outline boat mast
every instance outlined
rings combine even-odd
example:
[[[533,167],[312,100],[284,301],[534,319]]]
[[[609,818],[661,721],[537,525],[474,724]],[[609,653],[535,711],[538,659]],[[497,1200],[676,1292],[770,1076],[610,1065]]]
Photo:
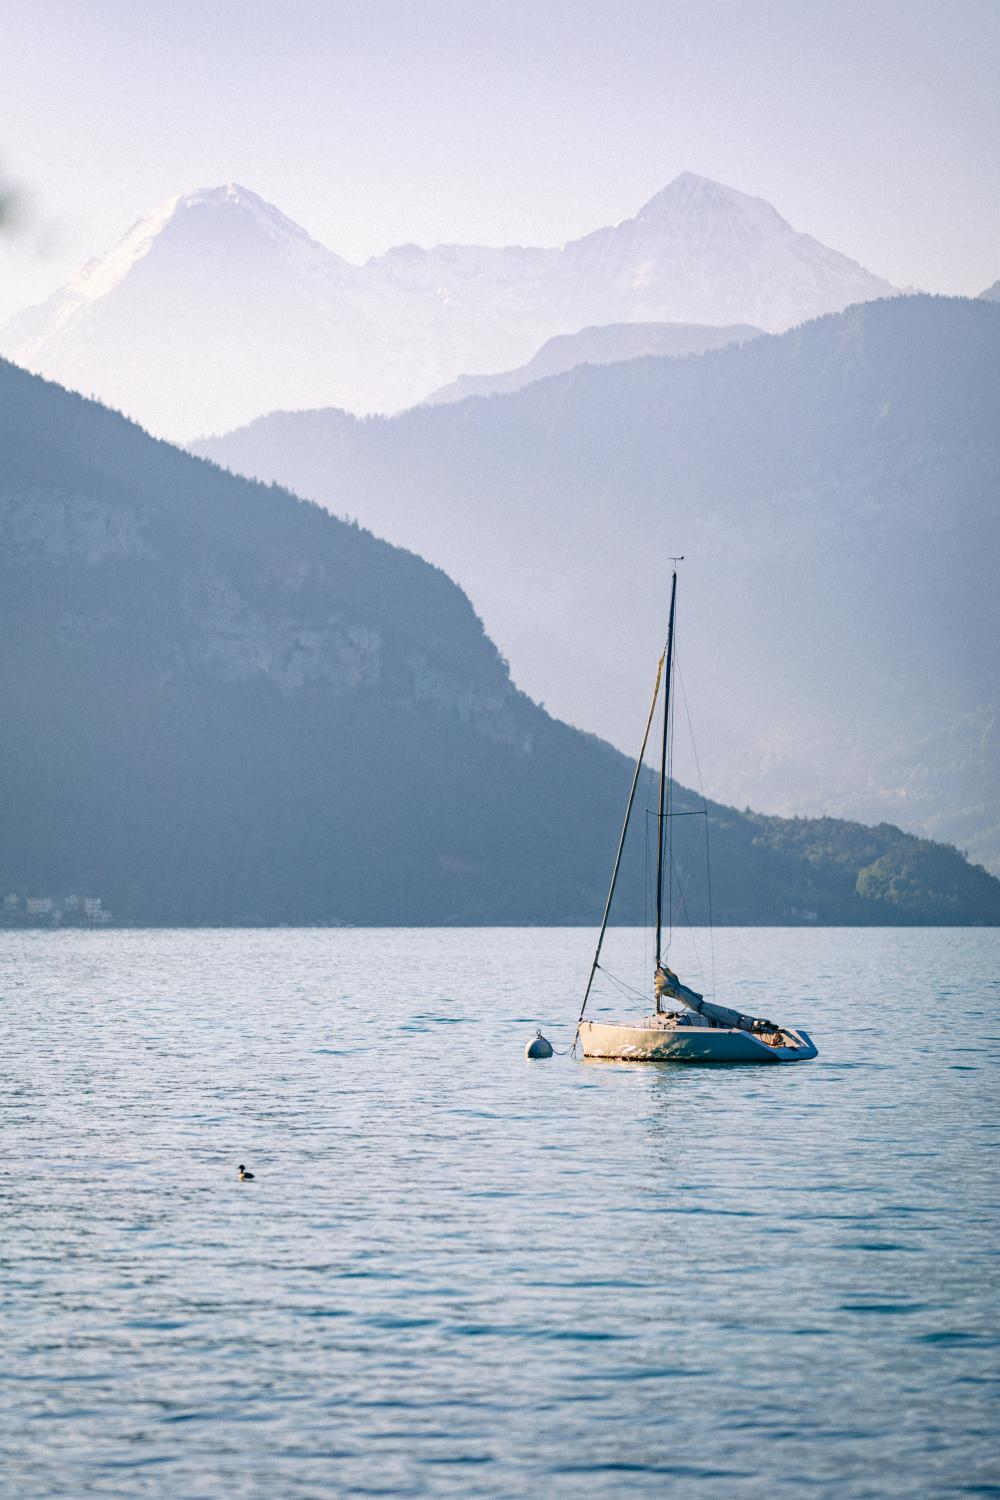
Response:
[[[653,693],[641,746],[635,766],[608,893],[593,961],[577,1024],[577,1029],[573,1045],[575,1049],[584,1015],[596,974],[599,967],[602,947],[609,919],[634,802],[655,712],[663,672],[665,656],[665,651],[658,662]]]
[[[664,695],[663,729],[661,749],[658,809],[657,870],[656,883],[656,912],[655,973],[661,969],[663,885],[665,842],[665,796],[668,774],[667,758],[675,610],[677,583],[676,563],[684,558],[670,559],[675,565],[673,570],[667,635]],[[656,1010],[660,1010],[660,998],[657,992]]]

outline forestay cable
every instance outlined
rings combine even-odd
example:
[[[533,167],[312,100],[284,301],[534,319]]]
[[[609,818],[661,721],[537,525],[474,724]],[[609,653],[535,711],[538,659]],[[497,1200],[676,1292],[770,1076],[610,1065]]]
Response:
[[[638,784],[657,703],[666,653],[666,646],[658,663],[653,694],[641,747],[635,767],[608,894],[593,962],[578,1020],[573,1046],[574,1051],[579,1037],[579,1032],[598,966],[618,877],[622,855]]]

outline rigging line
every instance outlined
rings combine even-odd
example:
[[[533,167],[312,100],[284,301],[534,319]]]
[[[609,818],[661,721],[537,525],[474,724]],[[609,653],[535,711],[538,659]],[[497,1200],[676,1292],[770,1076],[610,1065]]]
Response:
[[[598,972],[602,974],[623,992],[637,999],[644,1004],[645,998],[642,992],[618,976],[601,964],[598,968]]]
[[[659,973],[662,956],[662,925],[664,858],[664,839],[667,828],[664,818],[665,808],[665,792],[669,792],[668,731],[673,705],[671,697],[671,685],[675,624],[675,613],[678,578],[676,557],[673,561],[667,633],[664,691],[663,726],[659,763],[657,849],[655,967]],[[666,867],[669,887],[669,866]],[[669,918],[668,914],[668,947],[669,943]],[[657,1009],[661,1008],[657,996]],[[670,897],[668,888],[668,907]]]
[[[712,904],[712,888],[710,858],[710,844],[709,833],[710,821],[706,809],[705,832],[707,883],[710,948],[710,956],[713,1000],[716,1000],[716,975],[714,945],[714,926]]]
[[[682,873],[680,866],[674,861],[674,868],[677,878],[678,891],[679,899],[682,905],[689,930],[692,934],[692,943],[694,943],[693,934],[694,925],[691,919],[686,900],[686,893],[691,884],[697,859],[701,844],[702,837],[707,838],[707,818],[692,853],[691,862],[682,886],[681,879]],[[701,977],[705,979],[704,970]],[[702,967],[698,958],[699,967]]]
[[[714,999],[716,988],[711,898],[709,849],[709,819],[707,806],[687,812],[678,812],[667,815],[672,817],[697,816],[704,819],[703,830],[692,852],[690,864],[682,884],[683,871],[674,857],[672,848],[668,850],[670,873],[676,877],[678,893],[689,928],[693,933],[693,926],[686,903],[686,893],[692,880],[703,836],[705,841],[709,883],[708,894],[708,919],[712,983],[711,992]],[[707,976],[692,935],[692,943],[701,980],[707,994],[708,988]],[[651,809],[647,809],[647,843],[649,817],[654,815]]]
[[[645,1006],[645,997],[643,993],[602,966],[599,971],[604,975],[625,994],[638,1000]]]
[[[617,882],[627,831],[659,693],[666,652],[666,646],[658,663],[653,694],[641,747],[633,776],[614,866],[592,967],[578,1019],[573,1045],[575,1050],[576,1043],[598,964]]]
[[[692,816],[705,817],[708,813],[707,807],[697,809],[673,812],[663,815],[666,817],[675,818]],[[646,810],[647,816],[656,816],[655,810],[648,808]]]
[[[653,929],[656,898],[657,861],[654,852],[654,842],[658,835],[659,824],[653,831],[650,827],[650,820],[656,820],[657,780],[655,768],[647,763],[645,782],[646,788],[645,829],[647,856],[643,948],[643,975],[649,974],[648,961],[653,945]],[[654,838],[649,837],[652,830]]]
[[[714,947],[714,924],[712,910],[712,889],[710,863],[709,814],[697,749],[681,666],[678,659],[677,669],[691,746],[696,768],[706,819],[705,831],[708,910],[709,920],[710,954],[713,1000],[716,995],[716,973]]]
[[[677,661],[677,673],[685,710],[685,714],[691,746],[699,782],[699,788],[703,801],[706,805],[705,809],[707,812],[707,800],[704,789],[703,781],[693,728],[680,661]]]
[[[643,887],[644,899],[642,975],[648,974],[650,887],[649,830],[648,784],[647,777],[647,800],[646,815],[644,819],[644,874]]]
[[[665,816],[671,818],[674,792],[674,760],[676,704],[675,698],[671,700],[668,733],[669,742],[668,753],[669,778],[667,785],[667,808]],[[670,877],[670,872],[668,868],[668,936],[667,949],[669,950],[673,935],[673,882]],[[670,863],[673,867],[673,855],[670,851]]]
[[[670,701],[670,782],[667,788],[667,817],[673,817],[673,796],[675,796],[675,760],[676,722],[678,718],[678,697],[675,693]],[[670,851],[670,870],[666,870],[669,883],[670,907],[670,938],[673,942],[673,874],[677,871],[672,847]],[[673,662],[675,669],[681,659],[681,653],[675,626],[675,640],[673,640]]]
[[[692,880],[696,861],[700,848],[702,837],[707,838],[707,819],[692,853],[690,865],[682,887],[681,882],[682,871],[680,867],[675,861],[674,866],[677,877],[679,896],[683,899]]]
[[[706,978],[705,971],[700,958],[697,943],[694,937],[694,926],[688,910],[684,891],[679,891],[679,897],[681,908],[688,925],[688,934],[695,957],[696,964],[702,983],[706,985]],[[690,874],[688,880],[686,884],[690,882]]]

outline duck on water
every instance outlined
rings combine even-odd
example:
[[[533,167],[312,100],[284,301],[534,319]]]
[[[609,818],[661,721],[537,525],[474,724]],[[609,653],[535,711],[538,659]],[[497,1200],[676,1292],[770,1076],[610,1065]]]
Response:
[[[718,1064],[794,1062],[814,1058],[818,1050],[805,1031],[719,1005],[682,983],[665,961],[662,936],[664,875],[669,861],[667,797],[671,772],[668,755],[677,585],[676,557],[673,570],[666,646],[657,667],[656,680],[642,745],[633,776],[597,946],[578,1021],[574,1050],[579,1043],[584,1057],[632,1061],[667,1061]],[[663,692],[663,718],[658,787],[655,946],[651,1011],[631,1022],[586,1020],[585,1014],[600,959],[639,780],[662,684]]]

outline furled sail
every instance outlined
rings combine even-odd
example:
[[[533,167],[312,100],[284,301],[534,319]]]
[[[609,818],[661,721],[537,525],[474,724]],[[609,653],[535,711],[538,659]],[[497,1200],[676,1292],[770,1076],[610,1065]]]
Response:
[[[756,1019],[735,1010],[705,1000],[703,996],[682,983],[674,972],[662,962],[655,975],[655,989],[658,1000],[665,995],[678,1000],[689,1009],[726,1027],[751,1030]]]
[[[679,1000],[690,1009],[698,1011],[703,1000],[703,996],[681,983],[678,976],[662,961],[657,969],[654,982],[655,992],[658,1000],[665,996]]]

